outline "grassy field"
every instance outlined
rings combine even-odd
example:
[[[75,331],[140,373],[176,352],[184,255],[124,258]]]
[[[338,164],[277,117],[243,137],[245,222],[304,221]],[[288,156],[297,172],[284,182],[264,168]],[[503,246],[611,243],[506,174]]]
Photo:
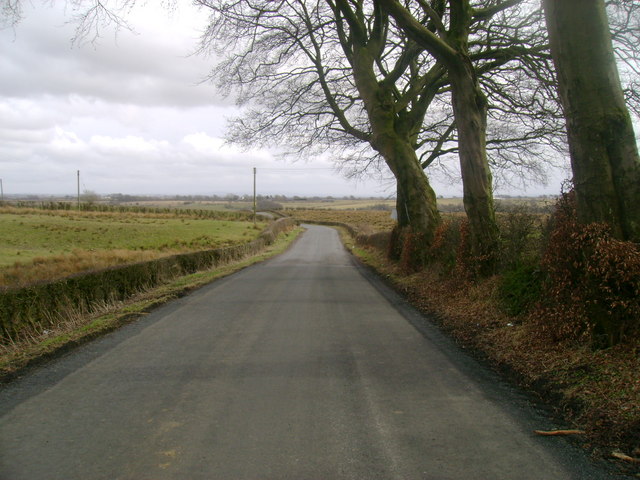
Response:
[[[311,222],[325,222],[342,223],[350,225],[363,233],[372,233],[378,231],[387,231],[392,229],[396,223],[392,218],[389,211],[379,210],[350,210],[328,209],[298,209],[294,210],[287,210],[286,213],[292,216],[297,220]]]
[[[189,201],[167,200],[149,200],[147,201],[140,201],[123,203],[122,205],[127,206],[153,207],[177,209],[177,210],[192,209],[197,209],[219,211],[234,211],[241,210],[252,211],[253,207],[253,203],[249,201]]]
[[[317,198],[304,199],[290,198],[285,201],[274,200],[286,210],[334,210],[338,211],[395,209],[396,205],[395,199],[379,198],[333,198],[329,197],[321,199]],[[149,200],[145,201],[132,202],[125,204],[131,206],[154,207],[178,209],[196,209],[220,211],[237,211],[241,210],[250,211],[254,208],[252,201],[240,200],[228,201],[224,200],[214,201]],[[495,197],[495,203],[498,210],[504,210],[518,206],[522,206],[539,211],[546,209],[555,202],[553,197]],[[437,198],[438,208],[444,212],[463,211],[463,200],[460,196],[450,198]]]
[[[252,240],[258,236],[265,224],[258,224],[256,229],[252,222],[187,218],[179,218],[166,214],[147,214],[104,212],[55,211],[49,212],[7,208],[0,211],[0,285],[8,286],[75,273],[79,271],[135,261],[181,252],[216,248]]]

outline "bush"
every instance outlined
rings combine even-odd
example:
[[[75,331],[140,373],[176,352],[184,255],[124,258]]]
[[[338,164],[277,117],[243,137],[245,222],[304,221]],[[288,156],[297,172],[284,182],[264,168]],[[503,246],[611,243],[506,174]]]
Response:
[[[540,242],[541,235],[540,214],[533,213],[527,205],[516,205],[506,209],[505,212],[498,215],[498,222],[500,230],[501,246],[501,262],[504,268],[510,270],[516,268],[523,263],[533,263],[538,261],[541,247]]]
[[[401,228],[396,225],[389,235],[386,244],[387,257],[393,261],[397,261],[404,272],[408,274],[414,273],[421,270],[425,266],[427,259],[426,253],[428,250],[428,246],[424,233],[415,232],[411,227],[405,227]]]
[[[640,250],[636,244],[617,240],[611,236],[607,225],[594,223],[586,225],[579,224],[576,219],[575,196],[570,193],[562,196],[551,222],[551,229],[541,266],[547,277],[544,287],[543,302],[540,307],[541,328],[556,340],[586,337],[596,346],[605,347],[630,339],[640,331]]]
[[[363,233],[359,233],[356,237],[356,244],[363,246],[372,247],[384,252],[384,251],[388,251],[391,237],[391,232],[376,232],[367,234]]]
[[[434,234],[434,239],[427,254],[428,260],[430,264],[438,265],[444,273],[449,273],[455,269],[457,261],[458,249],[460,241],[460,228],[463,221],[460,217],[452,216],[443,220],[438,226]]]
[[[408,273],[413,273],[419,271],[425,266],[426,260],[425,254],[427,243],[424,233],[415,232],[410,228],[404,228],[400,235],[401,249],[399,262],[402,269]]]
[[[542,275],[538,267],[533,264],[520,264],[502,274],[500,281],[500,285],[498,290],[500,303],[503,310],[508,314],[512,316],[519,316],[527,312],[539,301],[542,287]]]

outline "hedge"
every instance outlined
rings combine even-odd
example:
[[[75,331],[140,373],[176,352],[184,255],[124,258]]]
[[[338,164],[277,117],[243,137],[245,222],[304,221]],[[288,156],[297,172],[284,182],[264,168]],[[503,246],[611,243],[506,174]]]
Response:
[[[2,344],[18,336],[28,328],[46,329],[70,311],[89,312],[93,306],[115,301],[122,301],[145,289],[165,283],[174,278],[234,261],[258,252],[274,241],[278,234],[290,228],[295,222],[290,218],[282,218],[270,224],[255,241],[229,247],[175,255],[154,260],[78,274],[54,281],[34,284],[18,288],[0,288],[0,330]]]

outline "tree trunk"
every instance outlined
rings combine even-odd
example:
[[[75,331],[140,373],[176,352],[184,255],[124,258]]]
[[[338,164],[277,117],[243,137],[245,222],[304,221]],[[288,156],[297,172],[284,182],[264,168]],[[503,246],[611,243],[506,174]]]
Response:
[[[459,61],[449,66],[453,108],[459,140],[459,155],[464,195],[463,200],[470,227],[472,253],[479,263],[480,273],[484,275],[492,274],[497,265],[498,243],[499,233],[495,219],[492,189],[492,179],[486,155],[486,125],[487,105],[485,96],[479,89],[470,59],[463,54],[459,54]]]
[[[423,239],[425,248],[433,239],[436,227],[440,221],[435,193],[429,183],[410,140],[411,129],[402,128],[396,110],[392,89],[383,86],[378,82],[374,73],[374,61],[367,47],[354,48],[352,67],[355,83],[364,102],[370,122],[372,133],[371,145],[383,158],[396,178],[398,189],[398,226],[400,231],[409,229]]]
[[[426,252],[434,237],[436,227],[440,222],[440,214],[437,207],[436,196],[423,170],[418,171],[410,168],[407,162],[412,157],[394,156],[393,146],[383,147],[381,154],[394,172],[396,179],[397,195],[396,200],[397,224],[392,233],[388,253],[390,259],[397,260],[404,258],[409,262],[412,269],[419,269],[423,266]],[[407,239],[409,235],[414,239],[408,246]],[[419,239],[419,243],[415,244],[415,239]]]
[[[399,227],[403,228],[409,225],[409,221],[410,217],[408,211],[406,207],[406,202],[404,194],[404,189],[401,183],[396,178],[396,201],[397,223]]]
[[[497,265],[498,241],[498,230],[495,220],[491,180],[491,176],[486,155],[486,99],[479,87],[475,71],[468,54],[468,39],[472,23],[472,10],[469,0],[450,0],[450,24],[445,41],[436,35],[422,24],[405,8],[396,0],[379,0],[380,4],[394,17],[404,32],[424,48],[447,68],[451,87],[454,114],[458,133],[459,154],[464,193],[464,204],[470,226],[472,255],[476,257],[473,261],[480,267],[480,274],[485,275],[491,274]]]
[[[602,222],[609,224],[616,238],[636,241],[640,241],[640,162],[632,124],[625,102],[615,61],[604,0],[543,0],[552,54],[558,77],[559,91],[565,114],[577,202],[578,218],[581,223]]]
[[[428,179],[421,167],[415,151],[408,141],[404,141],[399,138],[385,136],[384,138],[378,137],[376,148],[381,154],[392,171],[397,181],[397,200],[398,226],[401,230],[409,226],[414,232],[422,234],[427,244],[432,241],[435,229],[441,220],[437,207],[436,195],[429,183]]]

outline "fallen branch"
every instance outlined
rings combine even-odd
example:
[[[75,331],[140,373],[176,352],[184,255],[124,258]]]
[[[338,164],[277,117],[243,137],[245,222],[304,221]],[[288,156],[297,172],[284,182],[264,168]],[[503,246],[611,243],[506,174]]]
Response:
[[[581,430],[557,430],[547,431],[539,430],[535,430],[534,433],[544,436],[550,436],[573,435],[581,435],[586,433],[585,431]]]
[[[629,456],[623,453],[614,451],[611,455],[615,458],[625,461],[635,463],[640,463],[640,459]]]

